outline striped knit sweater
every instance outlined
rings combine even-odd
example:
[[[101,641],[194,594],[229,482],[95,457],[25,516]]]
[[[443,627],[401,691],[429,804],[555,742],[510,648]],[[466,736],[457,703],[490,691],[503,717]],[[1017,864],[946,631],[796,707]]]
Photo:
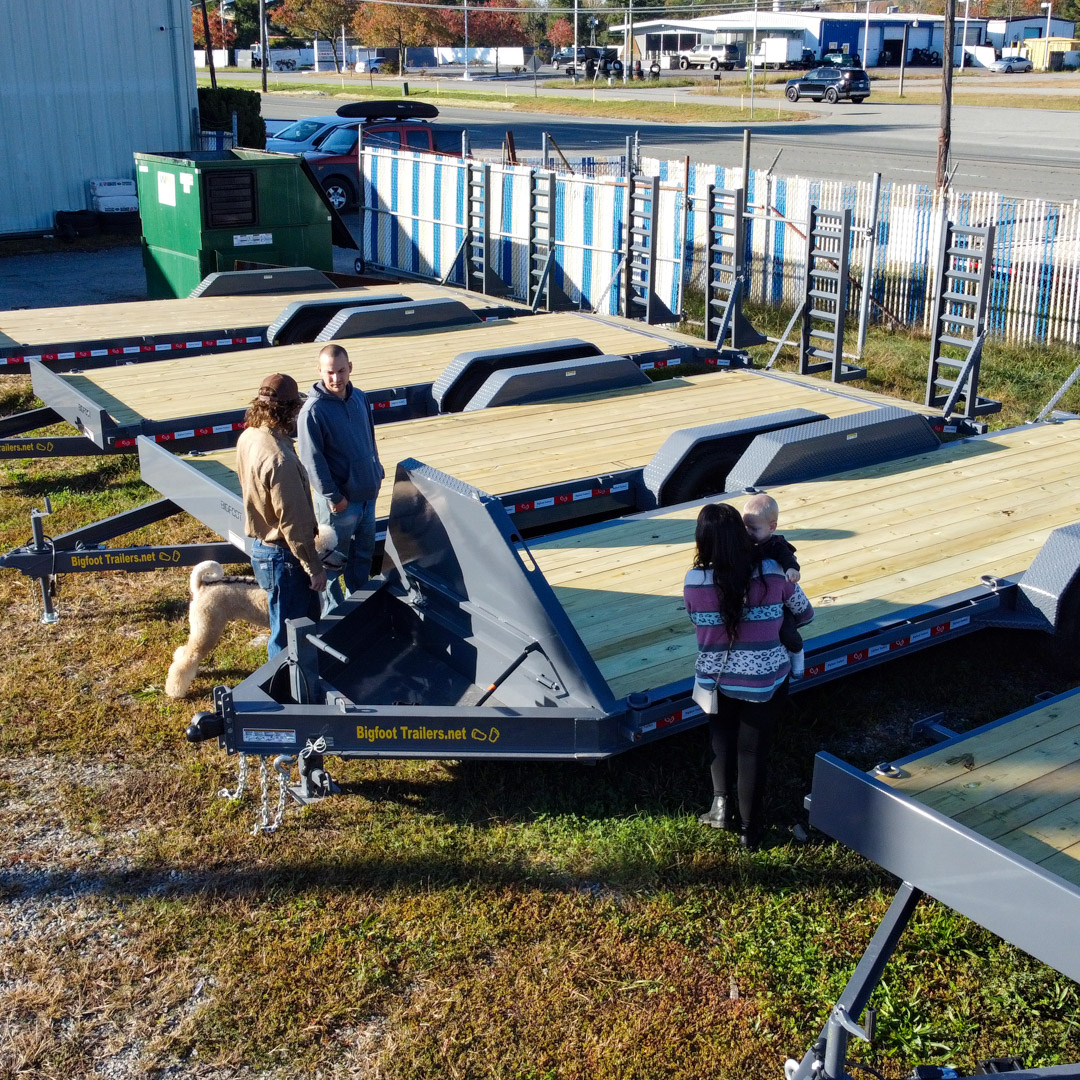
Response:
[[[789,582],[779,564],[769,558],[762,562],[762,573],[751,580],[746,604],[733,642],[729,639],[720,614],[711,570],[690,569],[684,581],[684,600],[687,611],[696,628],[699,652],[694,671],[699,681],[710,688],[715,683],[717,690],[725,696],[749,701],[767,701],[790,674],[789,657],[778,636],[786,606],[800,627],[813,619],[813,608],[798,585]]]

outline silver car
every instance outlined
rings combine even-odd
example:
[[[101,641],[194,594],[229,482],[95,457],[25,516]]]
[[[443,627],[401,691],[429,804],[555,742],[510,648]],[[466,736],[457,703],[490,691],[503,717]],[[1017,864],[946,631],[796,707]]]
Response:
[[[991,71],[1000,73],[1029,72],[1033,70],[1033,64],[1029,59],[1014,56],[1012,57],[1003,57],[993,62],[990,66]]]
[[[329,115],[302,119],[290,124],[273,135],[267,137],[265,150],[286,153],[301,154],[317,149],[328,136],[340,126],[356,125],[356,120],[332,114]]]

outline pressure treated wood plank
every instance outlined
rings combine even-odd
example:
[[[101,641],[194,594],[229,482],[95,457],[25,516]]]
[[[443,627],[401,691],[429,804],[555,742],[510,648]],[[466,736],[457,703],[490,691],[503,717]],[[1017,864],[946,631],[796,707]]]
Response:
[[[978,444],[960,444],[904,463],[853,471],[831,479],[777,489],[783,531],[797,544],[803,567],[803,584],[818,614],[807,633],[812,637],[925,603],[974,584],[983,572],[1005,577],[1025,570],[1052,529],[1080,519],[1080,440],[1064,425],[1013,432]],[[694,509],[532,545],[533,553],[616,695],[685,678],[694,653],[692,626],[677,606],[662,599],[680,600],[683,577],[691,562]],[[940,527],[931,527],[944,506],[948,517]]]
[[[230,353],[195,355],[175,360],[97,369],[84,375],[66,375],[82,392],[108,410],[117,424],[128,425],[144,420],[163,421],[244,408],[251,400],[264,376],[275,371],[291,374],[302,388],[312,385],[318,377],[318,342],[296,345],[234,351]],[[481,325],[343,340],[338,343],[351,352],[354,383],[369,390],[433,381],[458,354],[477,350],[519,346],[576,337],[612,354],[649,351],[670,345],[626,321],[622,323],[587,319],[572,312],[519,317]]]
[[[42,346],[59,342],[87,341],[126,336],[144,336],[268,325],[292,302],[325,299],[342,299],[355,292],[356,296],[403,295],[415,300],[438,298],[459,299],[471,308],[490,307],[493,299],[484,295],[418,282],[403,282],[345,290],[335,289],[303,293],[255,294],[241,296],[188,298],[5,311],[0,311],[0,329],[13,343]],[[498,301],[515,307],[515,301]]]
[[[933,750],[903,765],[903,777],[884,779],[888,785],[913,797],[967,776],[971,770],[994,763],[1032,745],[1061,733],[1080,727],[1080,695],[1074,695],[1027,713],[1013,722],[996,724],[984,731],[973,733],[959,746],[948,746]]]
[[[752,415],[758,387],[756,376],[746,372],[729,372],[664,382],[611,394],[594,394],[552,403],[508,407],[420,419],[403,424],[381,425],[375,429],[380,455],[390,472],[394,462],[413,457],[488,492],[498,494],[607,473],[642,465],[654,455],[672,430]],[[769,412],[778,408],[817,407],[820,397],[811,388],[789,387],[769,402]],[[230,450],[188,459],[196,469],[207,472],[209,463],[235,471],[235,453]],[[830,396],[824,403],[839,416],[866,409],[862,401]],[[384,483],[376,509],[380,517],[388,513],[392,486]],[[239,491],[234,481],[227,483],[230,490]]]

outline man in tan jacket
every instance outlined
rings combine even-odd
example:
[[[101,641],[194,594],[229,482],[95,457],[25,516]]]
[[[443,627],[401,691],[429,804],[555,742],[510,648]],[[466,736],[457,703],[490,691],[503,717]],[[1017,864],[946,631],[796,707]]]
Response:
[[[242,488],[246,535],[254,538],[252,561],[256,579],[268,595],[270,623],[269,658],[287,647],[286,621],[306,617],[319,619],[318,595],[327,587],[327,576],[315,544],[317,527],[306,473],[291,443],[301,402],[296,381],[287,374],[273,374],[264,379],[245,416],[246,426],[237,443],[237,468]]]

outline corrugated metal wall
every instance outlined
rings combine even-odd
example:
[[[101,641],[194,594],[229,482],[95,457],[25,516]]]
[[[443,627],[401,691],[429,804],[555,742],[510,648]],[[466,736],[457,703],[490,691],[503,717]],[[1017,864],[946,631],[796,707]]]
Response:
[[[190,149],[197,104],[189,0],[2,0],[3,26],[0,43],[0,234],[51,229],[53,210],[88,208],[87,181],[95,178],[134,177],[133,152]]]

